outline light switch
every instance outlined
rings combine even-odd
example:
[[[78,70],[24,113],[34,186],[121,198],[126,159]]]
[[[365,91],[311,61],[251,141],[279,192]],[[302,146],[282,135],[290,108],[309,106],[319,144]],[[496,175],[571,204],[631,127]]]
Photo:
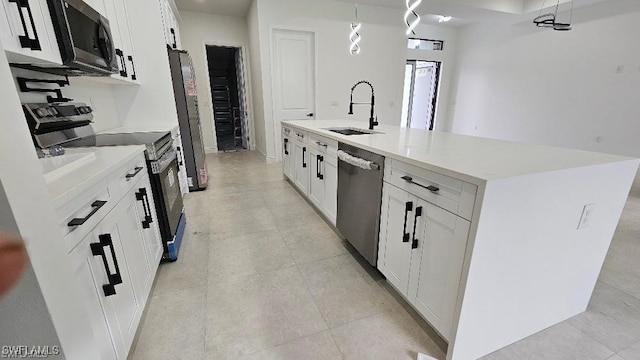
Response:
[[[578,229],[582,229],[588,227],[592,221],[595,208],[595,204],[588,204],[584,206],[580,221],[578,225]]]

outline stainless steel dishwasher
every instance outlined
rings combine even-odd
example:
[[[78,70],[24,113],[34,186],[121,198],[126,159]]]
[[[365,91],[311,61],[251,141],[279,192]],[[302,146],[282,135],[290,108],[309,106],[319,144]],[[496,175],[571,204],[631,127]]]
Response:
[[[347,144],[339,143],[338,168],[337,228],[370,264],[376,267],[378,248],[380,216],[383,180],[384,157]]]

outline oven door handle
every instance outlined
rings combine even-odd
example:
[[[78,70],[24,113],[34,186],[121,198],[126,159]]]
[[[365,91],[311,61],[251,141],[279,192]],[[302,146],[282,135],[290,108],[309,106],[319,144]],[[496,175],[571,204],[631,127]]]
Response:
[[[158,160],[151,163],[152,174],[160,174],[166,170],[171,164],[175,159],[177,162],[177,154],[175,149],[170,149]]]

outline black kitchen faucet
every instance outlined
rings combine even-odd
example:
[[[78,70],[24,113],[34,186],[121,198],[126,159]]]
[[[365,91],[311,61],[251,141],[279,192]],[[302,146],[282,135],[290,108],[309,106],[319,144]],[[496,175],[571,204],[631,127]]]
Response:
[[[369,81],[363,80],[356,83],[351,89],[351,94],[349,110],[349,115],[353,115],[353,105],[371,105],[370,111],[369,130],[373,130],[376,125],[378,125],[377,118],[374,118],[375,114],[375,93],[374,89],[372,85]],[[371,103],[353,103],[353,91],[361,84],[367,84],[371,89]]]

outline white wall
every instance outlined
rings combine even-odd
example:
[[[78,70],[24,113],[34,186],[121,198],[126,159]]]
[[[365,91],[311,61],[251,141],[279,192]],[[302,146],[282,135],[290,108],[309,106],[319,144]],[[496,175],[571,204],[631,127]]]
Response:
[[[213,109],[211,103],[211,94],[209,80],[209,76],[205,45],[214,45],[238,47],[243,47],[247,52],[249,41],[247,19],[243,17],[226,16],[186,11],[180,11],[182,22],[180,29],[183,48],[189,52],[192,58],[196,73],[199,98],[201,123],[205,146],[208,151],[217,151],[217,146],[214,125]]]
[[[262,50],[263,45],[261,40],[260,23],[258,12],[259,7],[264,7],[264,3],[259,4],[258,0],[254,0],[251,5],[247,18],[249,38],[249,56],[251,67],[250,73],[252,81],[251,87],[253,96],[253,114],[255,134],[254,136],[256,145],[258,151],[267,157],[267,143],[265,113],[265,107],[263,87],[263,65],[262,61],[263,53],[269,50]]]
[[[640,112],[640,42],[636,41],[640,30],[640,15],[637,1],[620,1],[615,4],[582,9],[573,16],[578,19],[572,31],[565,33],[535,28],[530,23],[517,26],[495,25],[474,25],[461,30],[459,36],[458,78],[456,83],[455,110],[450,128],[452,132],[495,138],[636,156],[640,156],[640,127],[637,122]],[[609,16],[603,19],[592,20],[597,17]]]

